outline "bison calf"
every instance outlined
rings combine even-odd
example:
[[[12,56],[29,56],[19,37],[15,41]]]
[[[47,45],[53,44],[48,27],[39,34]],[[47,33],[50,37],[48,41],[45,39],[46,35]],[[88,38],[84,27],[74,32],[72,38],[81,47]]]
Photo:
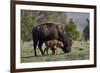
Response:
[[[52,54],[57,54],[57,47],[63,47],[63,43],[57,40],[50,40],[45,42],[46,47],[44,51],[45,54],[45,50],[48,56],[48,49],[50,48],[52,50]]]

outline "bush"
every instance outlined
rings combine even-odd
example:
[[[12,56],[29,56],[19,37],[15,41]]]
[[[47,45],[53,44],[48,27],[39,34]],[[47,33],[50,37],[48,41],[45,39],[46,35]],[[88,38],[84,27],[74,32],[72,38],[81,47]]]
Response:
[[[80,34],[78,30],[77,31],[77,27],[74,21],[72,20],[74,19],[69,19],[71,20],[67,23],[69,24],[65,26],[65,30],[68,37],[72,38],[74,40],[79,40],[80,36]]]

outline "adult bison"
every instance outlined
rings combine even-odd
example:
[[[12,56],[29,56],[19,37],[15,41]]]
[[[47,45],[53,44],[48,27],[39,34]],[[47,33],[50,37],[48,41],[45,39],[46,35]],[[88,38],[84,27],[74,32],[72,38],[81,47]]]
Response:
[[[37,25],[37,26],[33,28],[32,33],[33,41],[34,51],[34,55],[37,56],[36,49],[37,44],[38,46],[38,47],[40,50],[43,56],[44,54],[44,53],[42,49],[42,46],[44,42],[51,40],[58,40],[62,42],[63,42],[64,46],[65,47],[60,48],[65,52],[63,53],[69,52],[68,45],[68,40],[69,39],[65,38],[64,29],[62,25],[61,24],[49,23],[43,23],[45,24]]]

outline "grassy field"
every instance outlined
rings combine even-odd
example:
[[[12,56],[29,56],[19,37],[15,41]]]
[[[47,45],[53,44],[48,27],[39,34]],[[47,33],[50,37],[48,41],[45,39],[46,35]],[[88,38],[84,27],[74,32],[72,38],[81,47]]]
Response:
[[[67,54],[63,53],[63,51],[59,48],[57,49],[58,53],[57,55],[53,55],[51,54],[51,50],[49,50],[49,55],[42,56],[39,49],[37,47],[37,51],[38,55],[36,58],[33,53],[34,50],[32,46],[32,42],[27,42],[21,43],[21,61],[22,63],[33,62],[38,62],[53,61],[61,61],[76,60],[84,60],[89,59],[89,43],[87,42],[83,42],[73,41],[72,49],[70,53],[65,53]],[[45,47],[44,45],[43,47]]]

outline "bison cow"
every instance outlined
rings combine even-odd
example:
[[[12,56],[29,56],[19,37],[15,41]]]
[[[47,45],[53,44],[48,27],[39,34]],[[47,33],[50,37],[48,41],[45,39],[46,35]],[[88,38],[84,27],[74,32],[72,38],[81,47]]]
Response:
[[[38,47],[40,50],[43,56],[44,54],[44,52],[42,48],[43,43],[50,40],[58,40],[62,42],[63,42],[64,46],[60,49],[62,49],[64,53],[66,53],[70,51],[68,47],[68,38],[64,38],[66,37],[64,31],[63,25],[62,24],[48,23],[43,23],[45,24],[37,25],[37,26],[33,28],[32,33],[33,41],[34,51],[34,55],[37,56],[36,47],[38,44]]]

